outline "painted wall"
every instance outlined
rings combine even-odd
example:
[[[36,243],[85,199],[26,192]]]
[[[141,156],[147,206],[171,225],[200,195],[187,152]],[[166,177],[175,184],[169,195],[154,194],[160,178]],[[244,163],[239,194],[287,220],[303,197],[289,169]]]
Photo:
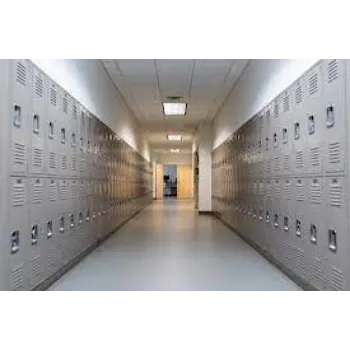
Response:
[[[192,154],[168,154],[170,155],[162,154],[158,154],[153,156],[156,160],[158,164],[174,164],[179,165],[192,164]]]
[[[258,112],[313,65],[319,60],[317,59],[304,59],[306,60],[293,59],[279,60],[251,60],[244,70],[239,79],[213,123],[213,149],[217,148],[224,141],[236,130],[256,113]]]
[[[60,85],[120,136],[126,142],[132,147],[143,155],[146,159],[150,160],[151,156],[148,142],[143,137],[137,121],[128,108],[120,94],[113,84],[100,60],[82,59],[31,59],[35,64]]]

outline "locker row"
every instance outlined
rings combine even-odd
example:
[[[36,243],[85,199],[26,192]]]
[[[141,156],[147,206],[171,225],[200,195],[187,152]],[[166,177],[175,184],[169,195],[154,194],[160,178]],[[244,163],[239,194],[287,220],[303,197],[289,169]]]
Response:
[[[3,126],[1,130],[0,177],[4,186],[0,187],[1,196],[0,211],[1,225],[0,248],[0,290],[28,290],[35,289],[54,274],[115,230],[123,223],[152,201],[153,180],[152,165],[49,77],[42,72],[29,60],[3,60],[0,64],[0,108],[3,116]]]
[[[224,163],[233,159],[236,167],[243,170],[248,178],[260,177],[291,176],[311,174],[322,175],[337,173],[342,175],[346,170],[346,129],[347,125],[346,114],[346,60],[324,60],[293,84],[246,123],[245,127],[234,134],[221,149],[222,155],[218,163],[220,167]]]
[[[345,89],[346,84],[349,80],[349,60],[321,60],[313,67],[240,128],[227,140],[212,153],[212,204],[214,213],[231,227],[268,254],[275,260],[312,287],[319,290],[350,290],[350,278],[348,246],[349,232],[348,212],[349,208],[347,159],[348,155],[346,139],[347,135],[346,108],[349,98]]]

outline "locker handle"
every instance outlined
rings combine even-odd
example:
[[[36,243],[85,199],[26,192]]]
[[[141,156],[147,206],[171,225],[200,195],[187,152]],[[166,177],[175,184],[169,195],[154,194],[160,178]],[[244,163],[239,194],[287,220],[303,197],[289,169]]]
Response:
[[[21,127],[22,121],[22,117],[21,108],[18,104],[14,105],[14,112],[13,123],[15,127]]]
[[[328,106],[326,112],[326,117],[327,119],[326,124],[328,128],[333,127],[335,123],[334,106],[330,105],[332,106]]]
[[[300,123],[296,122],[294,125],[294,139],[296,140],[300,139]]]
[[[53,235],[53,223],[52,221],[48,221],[47,224],[47,237],[48,239],[52,237]]]
[[[62,215],[60,218],[60,233],[63,233],[65,230],[65,219]]]
[[[51,139],[55,138],[54,137],[54,124],[53,122],[49,122],[49,123],[48,127],[49,131],[48,137]]]
[[[310,241],[315,244],[317,243],[317,228],[315,224],[311,224],[310,227]]]
[[[289,231],[289,220],[287,216],[284,216],[284,231],[287,232]]]
[[[18,230],[14,231],[13,231],[11,235],[11,254],[16,254],[19,250],[20,237],[19,239],[20,231]]]
[[[296,220],[296,235],[299,237],[301,237],[301,222],[300,220]]]
[[[38,233],[39,229],[39,228],[37,224],[36,224],[32,226],[31,235],[31,243],[32,245],[36,245],[38,243],[39,231]]]
[[[315,117],[312,115],[311,114],[308,118],[308,129],[309,135],[311,135],[315,133]]]
[[[329,249],[331,251],[335,253],[336,253],[337,249],[337,245],[336,230],[332,229],[329,229],[328,231]]]
[[[35,114],[33,116],[33,133],[38,134],[39,134],[40,128],[40,122],[39,115]]]

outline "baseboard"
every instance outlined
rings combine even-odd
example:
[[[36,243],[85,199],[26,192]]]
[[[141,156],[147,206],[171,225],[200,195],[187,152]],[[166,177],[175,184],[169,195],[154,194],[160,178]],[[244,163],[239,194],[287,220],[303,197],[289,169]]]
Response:
[[[213,215],[213,212],[211,211],[198,211],[198,214],[203,215]]]
[[[122,222],[111,232],[101,239],[98,240],[88,248],[82,253],[73,259],[59,270],[53,274],[44,281],[34,288],[32,291],[45,291],[49,288],[80,262],[97,248],[104,242],[119,230],[127,223],[136,216],[147,207],[151,204],[149,204],[142,208],[133,214],[133,215]]]
[[[213,212],[213,216],[216,218],[248,244],[267,260],[282,272],[303,290],[306,291],[318,291],[318,289],[314,287],[306,281],[292,271],[283,264],[276,260],[271,254],[264,250],[256,244],[243,235],[235,228],[230,225],[221,218],[217,213]]]

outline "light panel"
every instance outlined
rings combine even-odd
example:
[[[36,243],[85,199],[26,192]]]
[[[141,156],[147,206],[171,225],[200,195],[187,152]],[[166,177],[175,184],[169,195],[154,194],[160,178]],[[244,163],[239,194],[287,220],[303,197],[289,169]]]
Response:
[[[182,136],[177,134],[168,134],[167,137],[169,141],[180,141],[182,140]]]
[[[170,149],[170,152],[173,153],[180,153],[180,149]]]
[[[185,103],[163,103],[163,110],[165,115],[168,116],[183,116],[186,114],[187,104]]]

